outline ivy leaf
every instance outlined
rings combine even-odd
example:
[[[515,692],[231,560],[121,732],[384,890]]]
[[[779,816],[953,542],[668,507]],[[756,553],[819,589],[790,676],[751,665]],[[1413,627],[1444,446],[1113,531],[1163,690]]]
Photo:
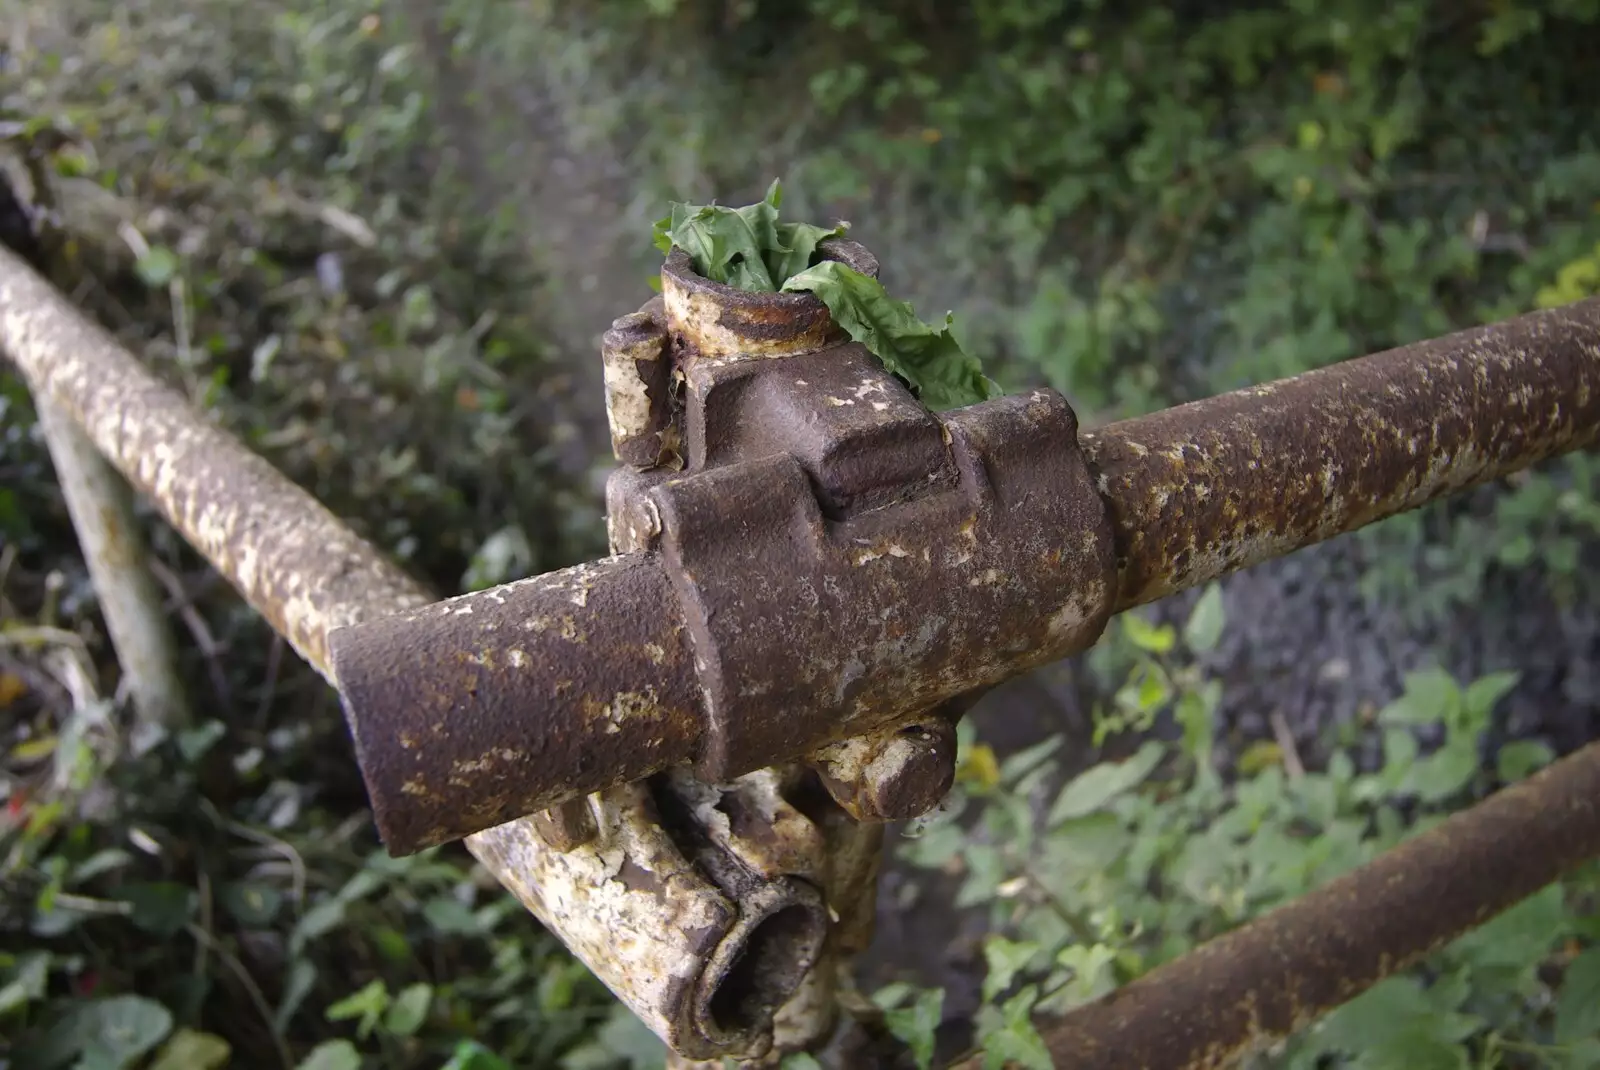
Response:
[[[477,1041],[465,1040],[458,1043],[449,1060],[439,1070],[511,1070],[511,1065]]]
[[[1479,767],[1479,755],[1475,742],[1469,738],[1454,736],[1438,750],[1414,763],[1403,781],[1402,791],[1416,794],[1424,802],[1435,803],[1447,800],[1468,786]]]
[[[1226,617],[1220,585],[1209,584],[1192,610],[1184,626],[1184,640],[1190,650],[1197,653],[1206,653],[1214,649],[1221,636]],[[1130,615],[1124,619],[1132,619]]]
[[[1472,931],[1458,938],[1450,947],[1450,954],[1481,973],[1504,971],[1529,971],[1542,962],[1552,946],[1570,932],[1572,920],[1565,903],[1565,891],[1559,883],[1546,887]]]
[[[358,1018],[357,1036],[365,1040],[390,1004],[390,996],[382,979],[375,979],[356,992],[326,1008],[325,1017],[328,1021],[339,1021]]]
[[[1065,786],[1052,807],[1047,820],[1052,827],[1097,811],[1117,797],[1142,783],[1154,770],[1163,757],[1164,749],[1160,742],[1151,741],[1143,745],[1135,755],[1125,761],[1101,763],[1080,774]]]
[[[1572,961],[1566,969],[1557,1004],[1554,1033],[1557,1044],[1574,1044],[1585,1039],[1600,1036],[1600,947],[1588,949]]]
[[[1537,740],[1517,740],[1500,747],[1496,757],[1497,775],[1501,782],[1509,784],[1526,778],[1554,760],[1555,754],[1548,744]]]
[[[59,1019],[44,1038],[35,1054],[49,1064],[52,1057],[79,1055],[81,1064],[107,1064],[114,1067],[130,1064],[156,1047],[171,1032],[174,1022],[171,1012],[155,1000],[133,995],[123,995],[77,1003]]]
[[[157,937],[170,937],[181,931],[188,923],[196,907],[197,899],[192,889],[175,882],[139,882],[124,885],[113,892],[110,898],[127,903],[132,908],[128,918],[138,928]]]
[[[393,1036],[408,1037],[416,1033],[426,1019],[433,995],[433,987],[425,982],[418,982],[404,988],[395,996],[384,1017],[384,1029]]]
[[[984,1070],[999,1070],[1003,1066],[1018,1065],[1033,1070],[1053,1070],[1054,1064],[1047,1048],[1031,1021],[1030,1014],[1037,997],[1037,987],[1030,985],[997,1008],[991,1005],[981,1007],[977,1017],[977,1040],[984,1050]]]
[[[0,1015],[7,1014],[34,1001],[42,999],[46,992],[51,955],[44,951],[32,951],[23,954],[16,962],[11,980],[0,991]]]
[[[1379,714],[1379,722],[1387,726],[1416,725],[1428,725],[1452,720],[1461,705],[1461,695],[1455,680],[1443,670],[1435,668],[1407,674],[1404,681],[1404,692],[1401,697],[1388,705]]]
[[[225,1039],[214,1034],[201,1032],[185,1028],[176,1032],[156,1056],[148,1070],[217,1070],[226,1065],[231,1056],[231,1047]]]
[[[1121,616],[1122,627],[1126,636],[1138,649],[1154,654],[1162,654],[1170,652],[1176,644],[1176,633],[1170,625],[1157,625],[1136,613],[1128,613]]]
[[[1499,700],[1516,687],[1521,677],[1520,672],[1511,671],[1488,674],[1476,680],[1466,688],[1463,697],[1465,711],[1470,721],[1480,724],[1486,723],[1489,715]]]
[[[893,1006],[903,998],[903,991],[893,986],[887,986],[874,997],[885,1010],[884,1024],[891,1034],[909,1048],[919,1070],[926,1070],[931,1065],[935,1050],[936,1032],[941,1023],[944,993],[942,988],[921,990],[908,1007]]]
[[[925,406],[936,411],[971,405],[1000,395],[999,387],[983,375],[978,361],[963,351],[951,332],[952,317],[947,314],[942,327],[931,326],[917,318],[911,304],[890,298],[880,282],[841,263],[827,260],[789,278],[783,285],[784,291],[810,291],[824,303],[836,324],[875,355],[889,371],[907,382]]]
[[[359,1052],[349,1040],[343,1039],[324,1041],[315,1047],[298,1066],[296,1070],[360,1070],[362,1060]]]
[[[1015,979],[1039,953],[1041,949],[1039,945],[1030,941],[1014,941],[1002,936],[992,936],[982,945],[987,967],[987,971],[982,987],[983,1000],[992,1001],[1009,988]]]
[[[1362,1070],[1466,1070],[1471,1065],[1468,1051],[1462,1044],[1441,1038],[1428,1031],[1426,1022],[1416,1027],[1393,1035],[1385,1041],[1362,1050],[1355,1065]]]

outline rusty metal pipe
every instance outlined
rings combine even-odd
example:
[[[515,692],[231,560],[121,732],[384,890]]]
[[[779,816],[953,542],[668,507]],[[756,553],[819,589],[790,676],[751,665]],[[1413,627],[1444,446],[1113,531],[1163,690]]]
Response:
[[[164,516],[314,668],[330,679],[326,636],[333,628],[429,603],[429,593],[265,460],[195,411],[179,394],[159,382],[105,331],[85,318],[67,299],[6,248],[0,246],[0,350],[18,366],[30,388],[66,413],[132,486],[149,497]]]
[[[635,780],[693,758],[701,729],[699,686],[677,599],[657,553],[616,556],[439,602],[343,631],[333,642],[333,662],[378,826],[389,851],[402,855],[477,832],[615,783]]]
[[[335,683],[327,639],[332,629],[437,605],[432,596],[308,494],[226,432],[214,426],[7,249],[0,247],[0,352],[17,364],[31,390],[73,419],[102,453],[318,672]],[[546,845],[533,818],[520,817],[465,839],[466,846],[492,874],[590,967],[624,1003],[679,1049],[708,1057],[759,1050],[772,1042],[773,1017],[807,978],[828,920],[825,906],[803,881],[752,878],[739,887],[714,885],[680,857],[677,845],[651,819],[652,807],[627,785],[593,802],[605,822],[594,848],[563,852]],[[554,636],[585,620],[583,582],[634,574],[614,560],[569,571],[580,582],[567,590],[549,576],[525,584],[551,594],[558,606]],[[651,604],[647,594],[617,607],[595,593],[589,609],[616,609],[612,635],[653,636],[649,618],[626,624],[628,614]],[[734,857],[754,859],[765,843],[758,820],[746,837],[722,848]],[[655,661],[627,666],[645,688],[673,675]],[[483,607],[479,621],[493,621],[494,597],[488,592],[442,605]],[[803,820],[780,800],[766,800],[762,811],[791,824]],[[695,823],[716,818],[691,814],[682,833],[710,841],[716,833]],[[752,996],[745,966],[759,962],[767,982]],[[830,1008],[823,1007],[779,1027],[802,1031]],[[395,730],[384,724],[353,725],[358,749],[364,735]],[[432,723],[407,710],[397,724],[427,731]],[[445,677],[457,683],[474,667],[464,661]],[[573,762],[594,761],[578,749],[563,752]],[[416,666],[390,660],[393,671],[416,672]],[[825,886],[839,878],[819,872],[816,885]],[[497,769],[484,769],[485,783],[495,784]],[[625,702],[610,713],[637,712]]]
[[[1088,463],[1111,514],[1118,556],[1117,611],[1126,610],[1281,555],[1600,441],[1600,297],[1460,332],[1110,425],[1081,436]]]
[[[1306,895],[1212,941],[1099,1000],[1038,1026],[1058,1068],[1111,1070],[1214,1070],[1293,1033],[1600,854],[1600,743],[1593,743]]]

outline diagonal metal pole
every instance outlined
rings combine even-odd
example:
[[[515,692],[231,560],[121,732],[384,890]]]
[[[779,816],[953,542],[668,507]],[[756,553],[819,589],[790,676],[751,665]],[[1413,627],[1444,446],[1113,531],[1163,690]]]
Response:
[[[1093,1003],[1038,1025],[1058,1070],[1216,1070],[1293,1033],[1600,854],[1600,743],[1593,743],[1308,894],[1212,941]],[[962,1070],[979,1070],[981,1060],[972,1060]]]

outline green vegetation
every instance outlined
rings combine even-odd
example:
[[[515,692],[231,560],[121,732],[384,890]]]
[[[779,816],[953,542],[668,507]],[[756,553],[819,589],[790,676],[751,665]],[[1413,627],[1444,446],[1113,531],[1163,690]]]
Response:
[[[992,925],[977,1036],[993,1068],[1005,1057],[1044,1070],[1050,1066],[1028,1013],[1065,1011],[1099,997],[1216,935],[1347,872],[1493,789],[1526,776],[1553,758],[1543,744],[1513,740],[1485,759],[1482,742],[1496,704],[1518,684],[1516,674],[1494,674],[1463,687],[1437,669],[1410,673],[1403,693],[1374,717],[1384,745],[1381,767],[1360,773],[1346,739],[1330,738],[1334,756],[1323,770],[1308,770],[1270,741],[1245,751],[1231,783],[1218,772],[1214,719],[1223,688],[1194,669],[1191,656],[1214,643],[1224,627],[1222,601],[1214,587],[1197,604],[1182,633],[1129,614],[1119,621],[1121,646],[1133,656],[1126,682],[1100,717],[1106,735],[1161,726],[1160,736],[1124,748],[1127,756],[1091,766],[1059,784],[1059,737],[999,761],[967,731],[956,795],[942,813],[924,822],[901,853],[918,867],[962,874],[958,902],[988,909]],[[1600,865],[1546,889],[1410,971],[1381,984],[1268,1056],[1263,1065],[1298,1070],[1329,1066],[1375,1068],[1594,1067],[1600,1060],[1600,919]],[[877,998],[911,1011],[894,1025],[928,1059],[940,993],[898,984]],[[1428,754],[1420,753],[1415,732],[1433,729],[1442,739]]]
[[[673,203],[670,216],[655,223],[655,245],[664,255],[676,247],[687,251],[696,272],[712,281],[754,292],[810,291],[828,308],[835,323],[874,354],[890,372],[900,377],[929,408],[939,410],[966,406],[998,395],[998,387],[984,376],[977,361],[964,354],[950,331],[952,317],[938,330],[918,320],[909,304],[891,299],[879,281],[836,261],[818,261],[818,245],[827,238],[845,235],[848,223],[825,228],[810,224],[777,222],[783,189],[775,179],[763,200],[740,209]]]
[[[988,394],[980,364],[1007,387],[1042,381],[1065,391],[1090,424],[1600,291],[1600,132],[1592,121],[1600,0],[1287,0],[1249,5],[991,0],[965,6],[850,0],[371,5],[350,0],[0,1],[0,164],[36,178],[56,280],[168,380],[443,592],[484,586],[601,552],[597,497],[584,480],[599,440],[582,423],[592,338],[552,333],[563,308],[635,309],[659,260],[639,239],[665,200],[756,196],[772,174],[786,174],[796,218],[848,218],[885,265],[881,291],[810,262],[819,234],[772,219],[753,255],[703,246],[746,284],[796,288],[796,274],[935,408]],[[20,384],[0,369],[0,1049],[11,1068],[206,1067],[616,1070],[660,1066],[660,1048],[540,927],[488,884],[458,845],[397,862],[378,850],[338,710],[326,689],[165,530],[151,524],[152,545],[187,640],[183,669],[203,716],[173,739],[128,738],[104,634]],[[1107,692],[1095,738],[997,758],[966,725],[958,796],[902,846],[910,865],[961,873],[961,904],[993,913],[979,1041],[1037,1066],[1029,1010],[1073,1006],[1338,873],[1551,757],[1529,741],[1479,749],[1510,676],[1468,682],[1418,670],[1372,723],[1331,729],[1326,767],[1305,768],[1277,742],[1214,739],[1224,689],[1193,663],[1225,627],[1214,593],[1180,632],[1127,616],[1085,665]],[[1591,870],[1530,901],[1270,1055],[1281,1066],[1571,1068],[1599,1064],[1600,876]],[[1367,532],[1371,597],[1442,622],[1499,574],[1545,581],[1570,606],[1591,597],[1600,512],[1591,455]],[[923,1066],[931,1059],[940,994],[898,984],[876,994]],[[534,190],[528,174],[625,175],[596,208]],[[665,222],[675,235],[727,217],[685,207]],[[1093,745],[1122,758],[1071,772],[1062,757]],[[960,316],[930,327],[887,292]],[[1383,761],[1367,770],[1350,755],[1375,733]]]

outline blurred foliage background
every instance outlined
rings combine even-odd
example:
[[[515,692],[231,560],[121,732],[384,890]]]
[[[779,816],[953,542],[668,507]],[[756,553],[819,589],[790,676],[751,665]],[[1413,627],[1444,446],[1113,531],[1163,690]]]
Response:
[[[956,312],[956,332],[1008,387],[1044,382],[1065,391],[1091,424],[1600,291],[1600,0],[984,0],[971,6],[853,0],[0,0],[0,165],[26,200],[57,283],[200,406],[445,592],[486,585],[592,556],[603,548],[598,481],[607,463],[595,341],[611,317],[633,310],[657,267],[648,227],[667,199],[753,201],[783,176],[788,212],[844,220],[884,261],[884,282],[927,317]],[[947,828],[914,829],[885,899],[967,946],[928,959],[891,937],[872,974],[917,1052],[982,1038],[996,1050],[1036,1060],[1023,1013],[1038,1000],[1064,1007],[1267,905],[1600,732],[1600,621],[1592,608],[1599,518],[1593,457],[1575,456],[1267,570],[1297,624],[1264,642],[1248,630],[1256,587],[1224,585],[1237,626],[1178,663],[1160,628],[1197,620],[1221,629],[1221,612],[1183,599],[1066,669],[1068,695],[1054,683],[1006,700],[1030,709],[1036,738],[967,740],[959,840]],[[183,637],[194,727],[168,739],[133,741],[116,691],[115,667],[24,390],[0,367],[0,712],[5,714],[0,1040],[8,1067],[622,1067],[660,1065],[660,1052],[605,991],[453,848],[397,863],[380,855],[335,700],[172,534],[150,523],[153,552]],[[1488,951],[1465,951],[1393,998],[1427,1029],[1363,1021],[1281,1058],[1341,1059],[1340,1066],[1600,1066],[1584,1042],[1600,1025],[1565,993],[1600,991],[1590,882],[1573,885]],[[1131,851],[1154,877],[1070,906],[1089,928],[1056,932],[1061,905],[1035,895],[1018,820],[1059,860],[1092,831],[1097,851]],[[1281,832],[1263,871],[1186,875],[1171,828]],[[1116,742],[1115,732],[1165,730],[1171,762],[1086,790],[1072,775]],[[1267,653],[1281,663],[1346,664],[1329,701],[1307,700],[1297,679],[1257,671]],[[1443,661],[1423,714],[1378,716],[1416,688],[1412,670]],[[1351,619],[1374,624],[1382,650],[1328,652]],[[1469,703],[1436,680],[1513,680]],[[1050,763],[1022,744],[1068,735],[1070,761]],[[1307,860],[1337,826],[1338,855]]]

